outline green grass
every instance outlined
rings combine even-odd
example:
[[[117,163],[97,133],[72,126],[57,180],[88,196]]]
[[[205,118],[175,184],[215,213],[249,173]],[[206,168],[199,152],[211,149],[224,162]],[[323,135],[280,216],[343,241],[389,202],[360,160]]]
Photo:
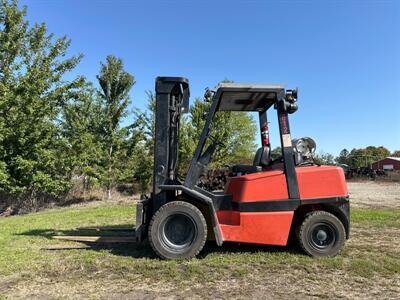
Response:
[[[16,277],[18,281],[32,281],[51,278],[77,285],[92,279],[100,284],[104,280],[112,281],[122,277],[129,282],[137,282],[138,278],[146,280],[151,284],[163,282],[182,287],[189,287],[193,284],[208,284],[219,281],[223,278],[243,278],[247,276],[267,276],[265,272],[290,272],[294,270],[308,274],[310,280],[318,280],[319,272],[333,272],[338,271],[368,279],[376,275],[389,277],[399,275],[400,269],[399,249],[365,243],[348,243],[340,256],[333,258],[314,259],[304,255],[295,248],[285,247],[274,247],[250,245],[226,244],[222,247],[218,247],[212,243],[208,243],[199,258],[186,261],[165,261],[157,259],[147,244],[103,245],[93,246],[87,249],[51,250],[43,249],[50,246],[61,245],[76,247],[79,243],[52,240],[51,235],[86,235],[94,233],[86,230],[74,231],[77,227],[98,226],[133,227],[135,209],[133,205],[120,204],[89,207],[55,209],[37,213],[0,219],[0,295],[1,293],[1,278]],[[400,210],[353,209],[351,215],[352,225],[358,228],[365,228],[363,235],[368,238],[368,234],[372,234],[372,240],[380,237],[373,237],[382,230],[397,230],[400,226]],[[351,240],[362,237],[352,235]],[[399,231],[393,233],[398,236]]]
[[[398,228],[400,228],[400,210],[392,209],[393,210],[387,209],[352,209],[351,214],[351,221],[356,223],[363,224],[368,224],[374,226],[388,226]]]

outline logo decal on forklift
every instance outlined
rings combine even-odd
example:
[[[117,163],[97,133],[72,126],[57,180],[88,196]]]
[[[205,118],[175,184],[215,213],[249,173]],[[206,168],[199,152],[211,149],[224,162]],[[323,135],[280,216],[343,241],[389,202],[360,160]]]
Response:
[[[288,118],[286,114],[281,114],[279,120],[281,125],[282,133],[283,134],[288,134],[290,133],[288,123]]]

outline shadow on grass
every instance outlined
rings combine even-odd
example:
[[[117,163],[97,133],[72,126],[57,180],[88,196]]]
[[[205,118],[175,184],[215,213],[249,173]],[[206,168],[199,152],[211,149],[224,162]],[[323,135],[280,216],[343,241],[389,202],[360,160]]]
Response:
[[[61,207],[66,207],[70,206],[74,204],[88,203],[90,202],[101,201],[101,198],[94,196],[90,196],[88,197],[73,197],[56,203],[56,206]]]
[[[148,242],[145,241],[140,243],[107,243],[85,242],[75,242],[85,245],[85,247],[74,247],[72,246],[43,248],[44,251],[54,251],[77,250],[75,249],[101,251],[106,250],[115,255],[124,256],[128,256],[136,258],[140,258],[159,259],[152,250]],[[55,236],[91,236],[114,237],[133,237],[135,234],[134,229],[129,229],[129,225],[114,225],[94,228],[90,227],[83,227],[72,230],[37,229],[24,232],[18,235],[44,237],[51,240]],[[282,253],[301,254],[300,250],[295,243],[289,242],[289,246],[275,246],[228,242],[224,242],[223,246],[218,246],[214,241],[208,241],[201,252],[197,257],[200,259],[205,259],[208,255],[216,253],[221,254],[248,253],[257,253],[261,252],[276,253]],[[60,240],[60,245],[64,242]]]

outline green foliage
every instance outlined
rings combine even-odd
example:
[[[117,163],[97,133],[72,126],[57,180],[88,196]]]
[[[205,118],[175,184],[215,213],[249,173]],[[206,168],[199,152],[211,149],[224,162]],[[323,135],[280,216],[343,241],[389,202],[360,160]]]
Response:
[[[362,167],[368,167],[374,162],[384,158],[390,156],[390,151],[383,146],[377,147],[373,146],[369,146],[365,148],[353,149],[349,152],[347,149],[343,149],[335,160],[339,163],[348,165],[353,168]]]
[[[223,144],[218,146],[213,156],[210,168],[218,168],[230,164],[247,163],[252,162],[256,149],[256,145],[254,140],[257,129],[255,121],[250,114],[243,112],[224,112],[220,111],[215,114],[210,130],[210,133],[215,139]],[[181,124],[179,152],[179,166],[180,174],[183,174],[187,169],[198,142],[204,126],[208,112],[211,106],[211,99],[204,99],[196,98],[190,109],[189,116],[183,118]],[[221,83],[228,83],[233,81],[225,79]],[[210,141],[207,141],[205,149]]]
[[[201,133],[201,128],[200,130],[193,125],[193,120],[190,116],[186,115],[181,118],[181,126],[179,134],[179,138],[178,161],[178,173],[181,178],[186,174],[191,160],[195,151],[199,137]]]
[[[271,158],[275,160],[276,159],[282,156],[282,151],[281,147],[275,147],[271,152]]]
[[[42,192],[57,196],[66,190],[69,184],[68,171],[65,164],[63,152],[66,146],[65,141],[60,135],[58,118],[62,113],[64,105],[70,100],[74,98],[82,86],[84,81],[80,77],[68,82],[63,80],[64,74],[73,69],[79,62],[82,56],[73,56],[69,58],[65,58],[70,42],[66,37],[55,39],[53,34],[49,34],[45,24],[35,24],[31,28],[25,18],[27,8],[19,9],[16,1],[2,1],[0,3],[0,146],[0,186],[1,190],[11,193],[31,192],[29,193]]]
[[[76,100],[68,103],[64,106],[64,111],[63,120],[61,128],[63,137],[66,141],[65,157],[68,158],[69,169],[71,172],[70,176],[77,175],[83,177],[83,188],[86,189],[100,184],[101,170],[101,163],[103,156],[102,150],[103,146],[100,135],[102,124],[102,108],[101,103],[96,96],[96,92],[91,84],[85,84],[80,93],[76,95]]]
[[[216,112],[210,132],[213,137],[225,145],[219,146],[214,154],[211,167],[221,167],[228,164],[237,163],[244,163],[252,161],[256,149],[256,145],[254,139],[256,132],[256,124],[253,118],[248,113],[242,112]],[[191,107],[189,117],[185,118],[182,123],[182,131],[180,137],[180,168],[183,169],[187,168],[196,146],[204,126],[207,114],[210,107],[211,103],[197,98]]]
[[[97,78],[99,89],[82,77],[77,77],[67,82],[64,75],[75,68],[81,59],[81,55],[68,57],[67,52],[70,42],[66,37],[56,38],[47,29],[44,23],[30,26],[26,20],[27,9],[18,7],[18,1],[0,0],[0,192],[13,195],[30,195],[32,199],[39,194],[58,198],[70,189],[73,178],[82,179],[84,190],[99,186],[107,188],[109,198],[113,187],[119,184],[138,183],[142,191],[147,191],[151,184],[153,167],[155,98],[153,92],[147,92],[148,107],[146,111],[135,110],[133,121],[128,127],[122,127],[121,123],[128,115],[129,93],[135,82],[134,77],[125,70],[122,60],[110,54],[102,64]],[[257,130],[255,120],[246,112],[218,112],[213,121],[210,134],[225,145],[217,147],[210,168],[216,168],[235,163],[251,163],[256,149],[254,138]],[[196,98],[187,115],[182,116],[179,140],[179,159],[178,172],[182,177],[186,172],[204,126],[211,102]],[[347,164],[352,167],[366,166],[391,154],[386,148],[370,146],[362,149],[343,150],[335,160],[331,154],[322,152],[315,159],[324,164]],[[282,154],[278,146],[272,152],[272,157],[276,158]],[[390,155],[400,157],[399,149]]]
[[[130,143],[132,151],[128,159],[131,163],[132,167],[128,171],[133,181],[138,183],[142,192],[148,191],[148,190],[152,181],[153,171],[154,134],[155,122],[154,114],[155,108],[155,95],[150,91],[146,91],[148,104],[147,109],[145,112],[138,110],[135,111],[135,122],[131,125],[132,136],[130,140]]]
[[[232,163],[236,163],[252,161],[255,151],[255,146],[254,139],[256,132],[255,120],[247,113],[224,112],[218,112],[214,119],[212,135],[218,140],[225,144],[219,147],[213,157],[213,162],[210,167],[220,167]],[[132,159],[136,162],[136,165],[134,174],[135,180],[139,182],[142,189],[148,188],[152,178],[152,174],[154,143],[154,127],[155,97],[151,92],[147,92],[148,98],[148,108],[146,112],[136,111],[136,123],[140,123],[143,131],[142,141],[137,145]],[[198,142],[205,123],[205,119],[211,104],[212,103],[196,98],[188,114],[181,117],[179,137],[178,163],[178,173],[182,179],[185,174]]]
[[[338,157],[335,158],[337,159],[335,159],[338,164],[343,164],[348,165],[349,161],[349,151],[347,149],[343,149],[340,153]]]
[[[319,154],[314,155],[314,159],[318,164],[325,165],[335,165],[335,159],[333,155],[329,153],[323,152],[317,153]]]
[[[390,155],[393,157],[400,157],[400,150],[396,150]]]
[[[16,1],[2,1],[0,7],[0,190],[9,193],[46,193],[57,197],[70,188],[72,179],[82,179],[84,190],[99,186],[105,186],[110,198],[112,188],[118,184],[137,182],[142,190],[147,190],[151,183],[154,145],[154,121],[155,99],[152,93],[148,92],[148,110],[144,112],[136,110],[133,123],[127,127],[121,127],[121,121],[128,116],[129,92],[135,82],[134,77],[124,70],[122,60],[110,55],[101,65],[98,77],[99,90],[81,76],[69,82],[62,77],[77,65],[82,56],[65,57],[70,41],[65,37],[57,39],[47,32],[45,24],[36,24],[32,27],[24,20],[27,8],[19,9]],[[254,137],[256,130],[254,120],[246,113],[217,113],[213,124],[215,137],[226,145],[217,150],[214,159],[216,167],[229,163],[252,159],[255,151]],[[210,103],[197,99],[193,105],[189,115],[182,117],[181,125],[179,154],[181,162],[179,167],[182,172],[186,169],[197,144]]]
[[[127,107],[129,103],[129,92],[135,82],[134,77],[124,70],[122,60],[111,55],[106,58],[106,63],[101,64],[100,74],[97,77],[100,86],[99,97],[101,109],[101,126],[99,134],[103,147],[104,145],[103,163],[104,171],[102,175],[102,181],[106,184],[109,199],[111,196],[111,189],[115,184],[117,179],[121,174],[121,169],[123,162],[125,142],[129,132],[128,128],[120,128],[121,119],[127,116]]]

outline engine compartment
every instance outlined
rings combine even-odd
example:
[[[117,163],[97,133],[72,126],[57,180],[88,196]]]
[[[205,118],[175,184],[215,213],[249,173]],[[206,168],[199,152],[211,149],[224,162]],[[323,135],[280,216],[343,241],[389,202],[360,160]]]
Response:
[[[267,170],[260,172],[239,176],[229,178],[225,188],[225,193],[232,195],[232,200],[238,202],[251,202],[258,201],[281,200],[289,198],[285,175],[282,166],[278,169],[272,170]],[[297,166],[296,172],[298,183],[300,199],[309,199],[339,197],[344,197],[348,195],[347,186],[345,180],[345,176],[342,168],[334,166]]]

